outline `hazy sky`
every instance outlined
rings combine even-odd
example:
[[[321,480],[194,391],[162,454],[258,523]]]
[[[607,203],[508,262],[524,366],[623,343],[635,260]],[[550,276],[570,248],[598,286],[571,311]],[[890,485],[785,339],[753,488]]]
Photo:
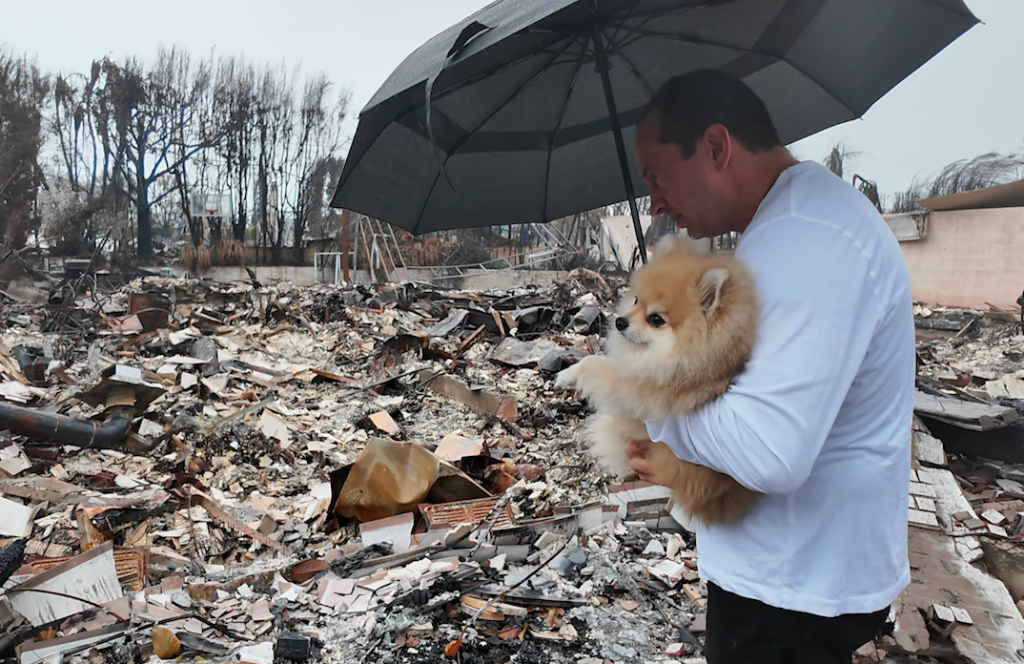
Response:
[[[325,71],[334,81],[352,90],[352,115],[347,125],[351,137],[356,114],[407,54],[443,29],[489,3],[482,0],[292,0],[288,2],[261,0],[185,0],[125,3],[121,0],[21,0],[4,0],[0,43],[16,53],[35,56],[44,71],[86,72],[92,60],[103,56],[153,58],[158,44],[182,46],[195,57],[217,54],[241,54],[256,62],[301,64],[303,72]],[[1019,0],[965,0],[983,23],[972,29],[880,100],[863,118],[820,133],[793,146],[798,158],[822,160],[836,140],[864,154],[853,163],[853,171],[878,182],[883,193],[904,189],[915,176],[926,177],[951,161],[992,151],[1013,152],[1024,147],[1024,40],[1019,36],[1024,25],[1024,3]]]

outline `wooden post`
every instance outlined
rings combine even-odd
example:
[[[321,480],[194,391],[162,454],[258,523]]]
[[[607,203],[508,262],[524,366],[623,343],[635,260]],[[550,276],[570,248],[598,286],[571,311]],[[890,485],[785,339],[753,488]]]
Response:
[[[366,254],[367,262],[367,268],[370,273],[372,283],[378,283],[374,262],[374,258],[372,252],[372,246],[368,241],[366,237],[366,228],[369,224],[368,222],[364,223],[365,220],[361,214],[358,218],[358,229],[359,241]]]
[[[349,225],[349,214],[348,210],[343,210],[341,216],[340,245],[343,281],[347,286],[350,283],[349,278],[349,252],[351,249],[351,239]]]

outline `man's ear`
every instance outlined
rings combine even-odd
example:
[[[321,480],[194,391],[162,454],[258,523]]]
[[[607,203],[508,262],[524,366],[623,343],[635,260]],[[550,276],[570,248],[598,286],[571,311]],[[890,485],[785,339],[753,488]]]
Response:
[[[701,306],[706,316],[710,316],[717,308],[720,302],[722,289],[729,276],[728,270],[724,268],[711,268],[705,272],[700,281],[699,285],[701,296]]]
[[[731,153],[733,144],[733,140],[731,134],[725,126],[720,124],[712,124],[706,130],[703,139],[707,146],[710,158],[716,170],[724,170],[728,165],[731,159]]]

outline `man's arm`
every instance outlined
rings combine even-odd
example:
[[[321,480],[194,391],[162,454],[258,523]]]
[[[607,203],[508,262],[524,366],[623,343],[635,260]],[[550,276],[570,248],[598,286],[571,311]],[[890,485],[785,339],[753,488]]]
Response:
[[[785,225],[800,232],[775,233],[775,221],[757,229],[758,236],[747,239],[757,247],[746,256],[737,253],[753,272],[762,308],[757,342],[748,367],[726,394],[693,414],[646,422],[651,440],[667,444],[680,458],[726,473],[748,488],[768,495],[795,492],[807,478],[862,362],[880,315],[868,279],[869,260],[840,232],[818,223],[787,220]]]

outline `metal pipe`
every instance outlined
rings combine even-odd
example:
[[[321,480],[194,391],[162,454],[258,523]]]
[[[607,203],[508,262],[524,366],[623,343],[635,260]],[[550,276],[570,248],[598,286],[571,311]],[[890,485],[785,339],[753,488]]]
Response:
[[[62,415],[0,403],[0,429],[6,429],[15,434],[25,436],[35,441],[47,441],[84,448],[101,449],[121,449],[124,445],[124,440],[131,428],[133,420],[133,413],[128,408],[115,408],[102,423],[98,421],[77,419]]]
[[[630,172],[624,141],[609,74],[610,65],[605,45],[603,41],[599,25],[595,22],[593,30],[593,40],[596,62],[596,68],[601,77],[609,116],[632,217],[642,262],[647,264],[647,254]]]

